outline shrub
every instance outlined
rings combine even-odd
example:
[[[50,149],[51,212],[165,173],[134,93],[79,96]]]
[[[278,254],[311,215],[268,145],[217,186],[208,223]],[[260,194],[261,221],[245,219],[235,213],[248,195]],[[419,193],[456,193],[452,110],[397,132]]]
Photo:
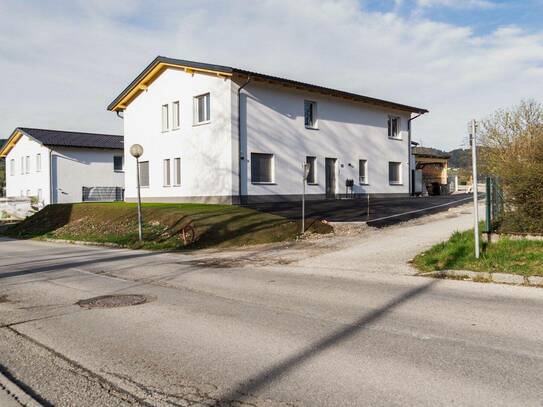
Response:
[[[543,106],[535,101],[523,101],[517,106],[508,110],[500,110],[482,123],[481,136],[481,145],[486,148],[481,149],[481,159],[484,171],[495,176],[503,192],[504,204],[504,212],[500,220],[500,230],[510,232],[543,233]]]

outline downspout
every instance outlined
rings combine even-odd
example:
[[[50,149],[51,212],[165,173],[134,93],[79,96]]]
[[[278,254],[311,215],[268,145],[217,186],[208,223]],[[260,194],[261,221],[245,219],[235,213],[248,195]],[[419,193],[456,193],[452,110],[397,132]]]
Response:
[[[242,203],[242,163],[245,158],[243,155],[241,140],[241,92],[252,80],[251,76],[248,76],[246,81],[239,87],[237,91],[238,97],[238,196],[240,206]]]
[[[50,195],[50,204],[53,204],[53,173],[52,156],[53,150],[51,149],[49,149],[49,169]]]
[[[412,132],[411,127],[411,122],[424,114],[425,113],[420,113],[415,116],[409,119],[408,120],[408,153],[409,175],[409,194],[410,196],[414,196],[413,185],[414,181],[412,176],[411,161],[412,154],[411,153],[411,140]]]

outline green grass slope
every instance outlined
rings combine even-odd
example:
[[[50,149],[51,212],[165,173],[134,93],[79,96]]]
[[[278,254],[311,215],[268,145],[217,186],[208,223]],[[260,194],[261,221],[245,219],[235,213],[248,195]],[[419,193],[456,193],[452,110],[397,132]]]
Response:
[[[47,238],[104,243],[111,243],[130,248],[167,249],[222,247],[231,247],[294,240],[300,233],[300,223],[272,214],[229,205],[185,204],[143,204],[142,211],[144,222],[144,245],[138,243],[137,210],[136,203],[83,203],[50,205],[22,222],[8,228],[3,234],[16,238]],[[315,233],[329,233],[333,229],[328,225],[314,219],[306,221],[307,231]],[[193,226],[195,231],[195,240],[186,246],[181,236],[182,229],[189,224]]]

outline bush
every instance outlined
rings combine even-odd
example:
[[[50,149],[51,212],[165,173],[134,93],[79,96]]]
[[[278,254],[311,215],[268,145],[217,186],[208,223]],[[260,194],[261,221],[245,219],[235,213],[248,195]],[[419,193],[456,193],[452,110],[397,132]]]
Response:
[[[503,192],[504,204],[504,210],[499,223],[500,231],[512,232],[543,233],[543,106],[535,101],[523,101],[520,105],[508,110],[499,110],[491,117],[482,123],[481,145],[486,148],[481,149],[481,156],[484,171],[496,177]]]

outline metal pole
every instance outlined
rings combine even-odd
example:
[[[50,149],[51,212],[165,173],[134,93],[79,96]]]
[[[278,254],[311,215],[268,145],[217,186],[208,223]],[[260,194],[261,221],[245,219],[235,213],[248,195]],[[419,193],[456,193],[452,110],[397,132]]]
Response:
[[[303,180],[303,184],[302,203],[302,220],[301,233],[304,234],[305,232],[305,188],[306,182],[305,171],[305,167],[303,167],[304,171]]]
[[[486,177],[486,228],[486,232],[489,238],[492,231],[492,227],[491,223],[492,221],[491,208],[492,204],[491,199],[492,199],[491,188],[491,179],[490,177]]]
[[[473,186],[474,217],[474,227],[475,249],[475,256],[478,260],[480,256],[479,231],[478,201],[477,171],[477,151],[476,146],[477,142],[476,133],[476,122],[474,119],[471,124],[471,129],[472,135],[471,139],[472,145],[472,154]]]
[[[143,241],[142,224],[141,201],[140,190],[140,178],[139,163],[139,159],[140,158],[136,157],[137,167],[137,194],[138,202],[137,200],[138,221],[138,227],[139,241],[141,242]]]

